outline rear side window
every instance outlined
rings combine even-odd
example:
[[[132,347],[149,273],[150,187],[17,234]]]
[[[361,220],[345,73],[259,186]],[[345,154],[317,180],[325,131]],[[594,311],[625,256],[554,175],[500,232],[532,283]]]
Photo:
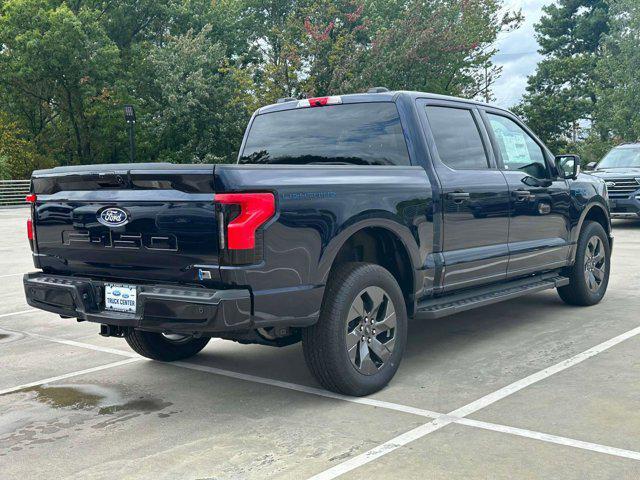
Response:
[[[435,106],[426,106],[426,112],[430,127],[433,134],[439,157],[443,163],[454,170],[487,169],[489,164],[478,127],[470,110],[458,108]]]
[[[345,104],[311,108],[302,108],[271,113],[256,116],[251,126],[239,163],[250,164],[351,164],[374,165],[409,165],[410,161],[397,109],[394,103],[387,102]]]

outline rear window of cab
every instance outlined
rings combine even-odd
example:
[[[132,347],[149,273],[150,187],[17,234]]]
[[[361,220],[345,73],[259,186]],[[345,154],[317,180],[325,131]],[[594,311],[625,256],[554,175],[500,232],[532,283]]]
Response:
[[[244,164],[331,164],[336,165],[347,164],[370,165],[410,165],[408,151],[396,105],[391,102],[374,102],[331,105],[309,108],[299,108],[257,115],[252,122],[239,163]]]

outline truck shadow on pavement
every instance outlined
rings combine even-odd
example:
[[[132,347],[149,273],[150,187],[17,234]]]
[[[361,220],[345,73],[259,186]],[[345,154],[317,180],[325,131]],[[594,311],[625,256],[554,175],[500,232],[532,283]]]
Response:
[[[506,355],[515,357],[522,356],[531,348],[540,350],[547,361],[558,361],[568,356],[567,347],[583,334],[580,326],[584,327],[584,309],[565,305],[554,292],[542,292],[533,295],[435,320],[410,320],[406,352],[395,381],[385,390],[393,389],[393,385],[399,381],[407,381],[414,371],[434,369],[469,368],[476,366],[478,362],[500,363]],[[188,362],[248,374],[306,385],[318,386],[307,369],[300,343],[287,347],[276,349],[272,347],[253,345],[239,348],[231,342],[215,342]]]

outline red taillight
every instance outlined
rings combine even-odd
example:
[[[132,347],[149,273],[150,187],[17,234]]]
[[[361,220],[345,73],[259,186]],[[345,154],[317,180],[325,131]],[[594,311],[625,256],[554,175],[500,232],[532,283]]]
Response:
[[[32,217],[33,219],[33,210],[37,197],[35,194],[28,194],[25,199],[27,203],[31,204],[31,217],[27,221],[27,233],[28,239],[30,243],[31,248],[33,251],[34,232],[33,225]]]
[[[231,204],[240,206],[240,214],[227,225],[227,238],[226,245],[228,249],[233,250],[251,249],[255,248],[255,231],[271,218],[275,212],[275,200],[273,194],[269,193],[233,193],[231,194],[215,194],[215,201],[222,204]]]
[[[324,97],[317,97],[313,98],[305,99],[298,101],[298,107],[319,107],[323,106],[330,105],[342,104],[342,100],[340,96],[328,96]]]

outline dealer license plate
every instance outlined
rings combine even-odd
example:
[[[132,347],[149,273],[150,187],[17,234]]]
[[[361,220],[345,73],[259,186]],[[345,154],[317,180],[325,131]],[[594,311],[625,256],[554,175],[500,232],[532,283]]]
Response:
[[[105,284],[105,310],[109,310],[130,313],[135,313],[137,304],[137,290],[136,286],[128,285]]]

